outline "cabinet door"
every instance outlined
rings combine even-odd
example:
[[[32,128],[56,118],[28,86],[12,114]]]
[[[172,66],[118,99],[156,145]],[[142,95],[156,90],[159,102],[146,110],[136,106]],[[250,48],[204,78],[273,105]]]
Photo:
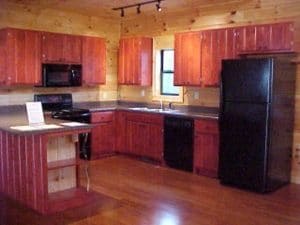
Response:
[[[218,47],[217,49],[218,43],[218,32],[215,30],[208,30],[203,32],[202,33],[202,64],[201,62],[202,73],[201,71],[202,77],[203,85],[207,87],[217,86],[219,82],[219,75],[217,72],[218,68],[217,64],[218,58],[217,52],[218,54]]]
[[[70,35],[63,35],[63,59],[65,62],[72,63],[81,64],[82,60],[81,62],[82,40],[82,39],[80,36]]]
[[[190,33],[175,34],[175,50],[174,81],[174,85],[186,85],[188,86],[201,85],[201,37],[200,32],[188,32]]]
[[[106,78],[106,51],[105,40],[101,38],[93,37],[83,37],[82,50],[82,57],[83,77],[83,81],[84,83],[89,85],[98,84],[105,84]]]
[[[199,134],[199,133],[195,135],[194,140],[195,141],[194,148],[194,166],[196,171],[200,174],[209,176],[213,177],[217,177],[218,169],[218,136],[215,134],[203,133]]]
[[[64,40],[63,35],[52,33],[43,33],[42,38],[42,61],[45,63],[50,62],[48,63],[55,62],[62,62],[64,61],[63,56],[63,46]]]
[[[118,66],[118,83],[121,84],[130,84],[132,83],[131,79],[133,72],[132,66],[133,62],[133,57],[134,53],[132,49],[133,47],[133,39],[120,39],[119,44],[119,52],[118,59],[119,57]]]
[[[154,159],[161,162],[163,158],[163,129],[162,125],[150,124],[150,123],[146,126],[148,126],[148,135],[146,136],[147,140],[145,148],[144,156]]]
[[[43,62],[47,63],[56,62],[66,63],[81,64],[81,58],[82,40],[80,36],[67,35],[63,34],[51,33],[44,33],[42,37],[42,58]]]
[[[13,29],[8,29],[5,31],[6,39],[5,51],[6,59],[2,61],[5,63],[4,68],[4,72],[6,81],[4,83],[7,85],[23,85],[32,84],[30,85],[40,84],[41,80],[41,66],[40,59],[41,55],[40,50],[41,45],[40,42],[40,35],[38,32],[25,30]]]
[[[256,50],[260,52],[264,52],[272,50],[271,49],[270,43],[271,31],[271,26],[269,25],[259,25],[257,26],[256,27]]]
[[[92,149],[91,154],[91,158],[94,159],[102,156],[103,155],[112,154],[114,151],[115,142],[114,138],[115,136],[114,129],[114,125],[113,120],[109,122],[96,123],[94,128],[92,128],[91,137],[91,147]]]
[[[147,127],[145,123],[127,120],[126,125],[127,123],[127,130],[128,134],[127,139],[128,153],[141,156],[144,155],[146,150],[145,149],[146,143],[147,145],[146,139],[148,135],[148,131]]]
[[[129,60],[130,64],[130,69],[128,74],[130,74],[130,76],[128,78],[128,83],[136,85],[140,84],[141,82],[142,70],[141,72],[142,56],[141,58],[142,50],[141,46],[142,44],[142,39],[138,38],[133,38],[131,41],[131,48],[130,46],[131,51]]]
[[[115,114],[115,125],[116,143],[116,151],[119,152],[124,153],[126,152],[128,148],[127,143],[127,135],[128,131],[126,128],[126,114],[128,113],[121,111],[116,111]]]
[[[285,51],[290,52],[288,51],[293,51],[294,47],[294,27],[293,23],[280,23],[276,24],[272,24],[270,28],[271,32],[270,39],[270,48],[275,51]]]
[[[195,120],[194,146],[194,171],[200,174],[213,177],[217,177],[218,173],[219,146],[219,142],[218,125],[217,121],[203,120]]]

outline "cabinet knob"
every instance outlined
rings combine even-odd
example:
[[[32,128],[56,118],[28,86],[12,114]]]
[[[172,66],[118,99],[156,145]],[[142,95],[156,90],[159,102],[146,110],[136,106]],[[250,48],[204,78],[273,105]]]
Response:
[[[42,57],[45,58],[47,56],[44,54],[42,54]]]
[[[44,36],[42,36],[42,39],[45,40],[47,38]]]

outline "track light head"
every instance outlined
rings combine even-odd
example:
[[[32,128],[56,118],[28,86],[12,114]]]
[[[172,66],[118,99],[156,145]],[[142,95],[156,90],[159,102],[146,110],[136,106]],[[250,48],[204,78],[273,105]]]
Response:
[[[158,12],[162,11],[162,9],[160,5],[160,2],[162,1],[158,0],[158,3],[156,4],[156,8]]]
[[[141,5],[139,5],[141,4],[137,5],[137,14],[140,14],[141,12]]]

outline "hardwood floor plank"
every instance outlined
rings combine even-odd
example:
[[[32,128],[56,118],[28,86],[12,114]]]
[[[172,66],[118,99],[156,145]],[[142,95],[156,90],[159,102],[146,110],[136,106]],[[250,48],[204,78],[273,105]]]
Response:
[[[121,156],[114,156],[90,162],[91,189],[100,195],[92,204],[51,215],[45,216],[38,214],[24,206],[0,195],[0,218],[1,225],[28,224],[42,224],[103,225],[242,225],[300,225],[300,185],[291,184],[273,193],[264,195],[220,185],[218,180],[158,166]],[[81,184],[85,184],[84,170],[80,171]]]

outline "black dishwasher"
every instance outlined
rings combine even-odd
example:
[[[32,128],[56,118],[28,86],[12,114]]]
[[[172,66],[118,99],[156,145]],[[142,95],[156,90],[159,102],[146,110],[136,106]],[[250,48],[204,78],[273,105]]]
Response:
[[[193,139],[194,123],[193,119],[171,116],[165,116],[164,121],[164,158],[166,165],[172,168],[178,169],[186,171],[193,171]]]

